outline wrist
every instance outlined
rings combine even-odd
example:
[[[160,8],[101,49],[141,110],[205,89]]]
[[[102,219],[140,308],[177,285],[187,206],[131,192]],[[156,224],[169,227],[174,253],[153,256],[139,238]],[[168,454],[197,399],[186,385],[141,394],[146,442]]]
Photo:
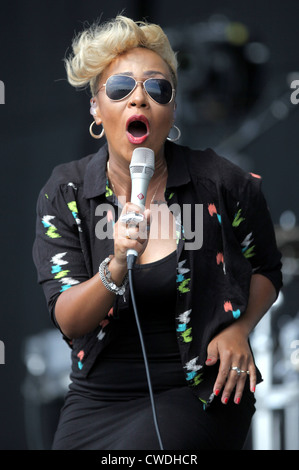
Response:
[[[110,270],[110,264],[113,258],[110,256],[103,260],[99,267],[99,274],[102,282],[106,289],[115,294],[120,295],[125,295],[126,287],[128,283],[128,275],[122,276],[122,280],[120,281],[117,279],[113,279]]]
[[[249,325],[245,318],[243,318],[241,317],[232,324],[231,327],[236,330],[245,337],[247,337],[247,339],[250,335],[252,330],[251,325]]]
[[[120,263],[114,255],[110,255],[111,260],[109,264],[109,270],[111,275],[111,279],[115,284],[120,285],[127,274],[128,270],[127,267],[127,263]]]

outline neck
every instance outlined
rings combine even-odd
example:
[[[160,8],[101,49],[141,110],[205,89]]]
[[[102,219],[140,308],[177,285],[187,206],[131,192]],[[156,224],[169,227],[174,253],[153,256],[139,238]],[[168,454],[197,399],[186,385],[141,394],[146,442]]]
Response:
[[[128,164],[124,165],[119,164],[115,159],[110,157],[109,155],[109,159],[107,163],[107,174],[110,184],[110,186],[113,190],[116,196],[124,196],[128,202],[130,200],[131,186],[131,180],[129,168]]]

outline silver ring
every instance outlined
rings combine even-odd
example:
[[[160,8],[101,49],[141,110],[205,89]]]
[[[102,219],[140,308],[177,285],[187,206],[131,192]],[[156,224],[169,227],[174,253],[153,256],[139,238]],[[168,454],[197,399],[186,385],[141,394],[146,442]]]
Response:
[[[236,371],[238,375],[239,377],[241,373],[245,373],[249,375],[249,371],[242,370],[236,366],[232,367],[229,369]]]
[[[232,367],[229,369],[236,371],[238,375],[239,377],[241,373],[241,369],[240,369],[236,366]]]
[[[129,212],[127,213],[122,215],[120,219],[121,223],[130,225],[135,226],[136,226],[140,223],[143,222],[144,218],[143,214],[138,213],[134,212]]]

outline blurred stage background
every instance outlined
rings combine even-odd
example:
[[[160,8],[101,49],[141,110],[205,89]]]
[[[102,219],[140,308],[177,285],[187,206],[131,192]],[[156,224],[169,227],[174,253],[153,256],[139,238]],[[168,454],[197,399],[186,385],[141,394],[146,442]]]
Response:
[[[38,192],[55,165],[82,157],[96,150],[98,145],[89,135],[89,95],[87,91],[77,92],[67,84],[62,60],[70,46],[73,35],[100,15],[104,21],[121,12],[137,20],[144,18],[161,25],[168,33],[174,49],[178,50],[180,63],[177,123],[183,133],[180,143],[199,148],[212,147],[247,170],[262,175],[264,189],[277,231],[278,242],[283,253],[285,286],[279,299],[253,335],[252,342],[258,364],[266,380],[257,389],[257,411],[247,446],[251,449],[299,449],[299,297],[298,172],[299,168],[298,149],[299,105],[292,104],[290,82],[299,78],[298,27],[298,0],[246,1],[143,0],[139,1],[109,0],[21,2],[11,1],[1,5],[0,18],[0,79],[5,85],[5,104],[0,104],[1,202],[1,286],[0,339],[5,345],[5,364],[0,364],[0,449],[44,449],[49,448],[68,381],[69,353],[50,323],[42,292],[37,283],[31,253],[35,227],[35,206]]]

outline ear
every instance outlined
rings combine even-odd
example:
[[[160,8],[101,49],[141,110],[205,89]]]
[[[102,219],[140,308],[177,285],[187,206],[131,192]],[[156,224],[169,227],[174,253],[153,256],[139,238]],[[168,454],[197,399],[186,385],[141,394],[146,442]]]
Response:
[[[102,121],[100,114],[100,110],[96,100],[93,97],[90,101],[90,113],[93,117],[97,125],[99,125],[103,122]]]

